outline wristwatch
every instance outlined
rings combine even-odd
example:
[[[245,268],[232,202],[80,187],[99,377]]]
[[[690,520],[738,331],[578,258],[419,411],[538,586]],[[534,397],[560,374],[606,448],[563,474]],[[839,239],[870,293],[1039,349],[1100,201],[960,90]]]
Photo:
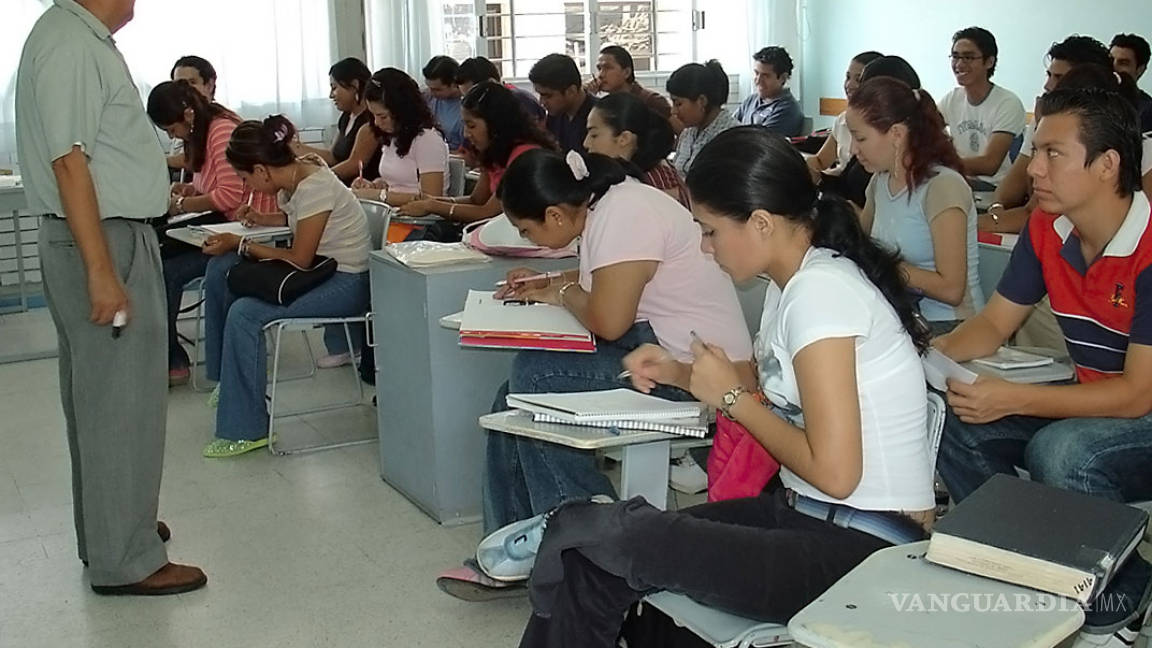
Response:
[[[728,418],[734,420],[731,413],[731,409],[736,405],[741,395],[748,393],[748,390],[741,386],[737,386],[723,394],[720,407],[721,412]]]

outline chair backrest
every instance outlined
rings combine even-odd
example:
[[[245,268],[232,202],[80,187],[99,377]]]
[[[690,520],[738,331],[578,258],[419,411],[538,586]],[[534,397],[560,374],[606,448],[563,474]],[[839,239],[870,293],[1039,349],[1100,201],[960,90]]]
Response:
[[[392,207],[379,201],[360,199],[360,203],[366,217],[368,225],[372,250],[382,249],[384,240],[394,211]]]
[[[448,164],[449,175],[446,195],[453,197],[458,197],[464,194],[466,168],[463,159],[455,157],[450,157]]]
[[[935,391],[929,390],[927,394],[927,430],[929,445],[931,465],[935,466],[944,427],[946,415],[946,405],[943,398]]]

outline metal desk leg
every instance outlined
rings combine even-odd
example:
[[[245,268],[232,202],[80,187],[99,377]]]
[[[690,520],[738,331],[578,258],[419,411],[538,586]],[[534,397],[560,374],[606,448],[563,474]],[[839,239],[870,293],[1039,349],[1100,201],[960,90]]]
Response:
[[[21,308],[21,312],[28,312],[28,300],[25,271],[22,250],[22,245],[20,215],[18,210],[12,211],[14,231],[14,243],[16,254],[17,275],[20,294]]]
[[[621,496],[624,500],[641,494],[650,504],[663,511],[667,506],[667,496],[669,475],[670,441],[666,440],[640,444],[627,445],[622,447],[621,480]]]

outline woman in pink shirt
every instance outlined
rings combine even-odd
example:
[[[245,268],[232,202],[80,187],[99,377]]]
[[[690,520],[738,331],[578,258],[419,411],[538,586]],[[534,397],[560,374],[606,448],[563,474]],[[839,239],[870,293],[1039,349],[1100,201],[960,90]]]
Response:
[[[211,212],[218,215],[207,220],[237,220],[237,210],[251,198],[252,208],[257,211],[268,212],[280,211],[273,195],[251,192],[226,160],[225,151],[233,130],[243,120],[228,109],[208,99],[185,80],[173,82],[163,82],[153,89],[148,98],[147,112],[152,121],[172,138],[184,141],[184,159],[187,170],[192,172],[191,183],[175,183],[172,188],[168,213],[173,216],[197,212]],[[163,265],[167,293],[169,344],[169,381],[172,385],[186,383],[190,375],[188,355],[179,342],[176,330],[176,322],[185,285],[204,274],[209,259],[197,248],[181,244],[168,245],[166,241]]]
[[[534,150],[525,152],[509,167],[498,192],[507,216],[526,238],[543,247],[563,248],[580,236],[579,267],[551,280],[522,281],[537,272],[526,267],[509,272],[507,287],[496,296],[550,303],[566,308],[597,337],[597,352],[589,354],[522,350],[515,359],[509,381],[500,389],[493,410],[504,411],[507,393],[578,392],[629,387],[618,376],[624,356],[645,343],[659,344],[680,362],[691,363],[693,335],[725,349],[737,363],[749,387],[755,386],[750,335],[733,284],[713,259],[702,251],[701,232],[689,211],[667,193],[628,177],[618,161],[603,155]],[[593,452],[496,432],[489,432],[483,494],[485,533],[548,510],[567,499],[616,494],[611,482],[597,468]],[[442,575],[437,583],[448,592],[464,597],[489,595],[502,587],[467,564]],[[692,400],[691,393],[675,387],[659,386],[652,394],[674,400]]]
[[[407,216],[438,215],[445,219],[443,226],[426,228],[424,238],[434,240],[459,241],[464,224],[493,217],[501,213],[503,208],[497,194],[497,189],[507,167],[520,155],[526,151],[537,148],[555,149],[554,141],[525,110],[521,102],[509,89],[494,81],[484,81],[473,86],[462,99],[462,116],[468,145],[477,152],[480,164],[480,177],[471,195],[460,197],[439,196],[412,201],[401,207],[400,212]]]

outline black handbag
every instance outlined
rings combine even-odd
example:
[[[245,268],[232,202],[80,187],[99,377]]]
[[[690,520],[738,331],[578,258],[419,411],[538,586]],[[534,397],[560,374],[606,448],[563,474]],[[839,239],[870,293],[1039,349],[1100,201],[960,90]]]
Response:
[[[334,275],[337,270],[337,260],[326,256],[316,255],[312,267],[304,268],[285,260],[276,259],[242,260],[230,269],[227,275],[227,283],[230,290],[234,295],[254,297],[273,304],[282,305],[289,305],[302,295],[322,284]]]

